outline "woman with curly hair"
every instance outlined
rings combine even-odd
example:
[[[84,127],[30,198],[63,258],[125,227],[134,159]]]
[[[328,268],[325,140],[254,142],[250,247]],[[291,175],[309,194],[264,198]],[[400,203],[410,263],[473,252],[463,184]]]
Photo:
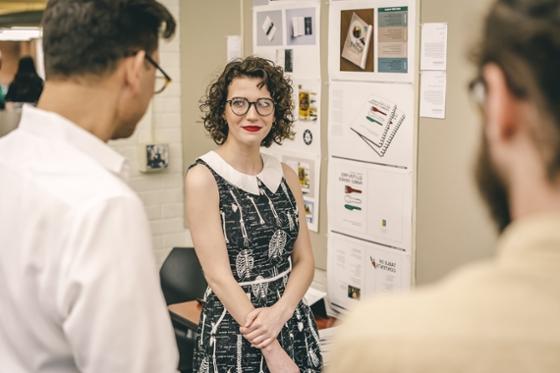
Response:
[[[319,372],[322,366],[316,324],[308,306],[301,301],[312,280],[314,269],[314,261],[304,213],[303,200],[297,176],[294,171],[274,158],[260,152],[260,146],[268,147],[274,142],[279,144],[292,134],[293,114],[292,88],[281,69],[265,59],[250,57],[228,63],[219,78],[210,85],[201,107],[205,127],[219,148],[198,158],[186,174],[187,216],[195,248],[209,286],[205,294],[201,319],[198,329],[194,360],[194,372],[300,372]]]

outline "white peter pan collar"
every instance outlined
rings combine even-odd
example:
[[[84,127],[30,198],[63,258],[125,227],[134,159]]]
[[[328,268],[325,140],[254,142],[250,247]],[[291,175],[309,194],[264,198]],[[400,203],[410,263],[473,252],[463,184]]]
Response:
[[[259,179],[271,192],[275,193],[279,186],[283,177],[283,172],[281,164],[276,158],[270,155],[262,153],[263,167],[262,171],[256,175],[251,175],[243,173],[235,169],[228,163],[215,151],[210,151],[199,158],[209,165],[211,168],[227,181],[232,184],[249,193],[260,195],[258,183]]]

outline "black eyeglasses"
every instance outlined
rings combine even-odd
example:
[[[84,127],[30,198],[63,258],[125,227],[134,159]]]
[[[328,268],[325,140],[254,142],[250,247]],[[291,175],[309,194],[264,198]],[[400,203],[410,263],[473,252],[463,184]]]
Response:
[[[274,111],[274,101],[270,98],[259,98],[255,101],[250,101],[244,97],[234,97],[229,100],[225,101],[230,105],[232,111],[235,115],[242,116],[247,114],[251,106],[254,105],[255,109],[259,115],[264,116],[271,115]]]
[[[165,72],[161,66],[146,53],[145,56],[146,60],[162,75],[156,75],[156,79],[155,88],[154,94],[158,94],[164,91],[171,82],[172,80],[170,76]]]
[[[473,102],[482,110],[484,107],[486,96],[487,89],[486,88],[486,84],[484,80],[480,75],[469,82],[468,87],[469,94]]]

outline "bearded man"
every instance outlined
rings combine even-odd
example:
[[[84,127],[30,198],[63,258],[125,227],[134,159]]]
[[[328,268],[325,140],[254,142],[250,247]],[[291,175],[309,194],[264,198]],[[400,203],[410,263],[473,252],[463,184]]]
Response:
[[[483,138],[476,175],[478,186],[500,231],[497,258],[458,270],[437,284],[420,288],[405,295],[382,296],[359,305],[341,324],[329,360],[328,372],[413,372],[417,373],[460,372],[494,373],[499,372],[560,372],[560,69],[560,0],[497,0],[486,18],[483,39],[475,57],[479,74],[469,86],[483,113]]]

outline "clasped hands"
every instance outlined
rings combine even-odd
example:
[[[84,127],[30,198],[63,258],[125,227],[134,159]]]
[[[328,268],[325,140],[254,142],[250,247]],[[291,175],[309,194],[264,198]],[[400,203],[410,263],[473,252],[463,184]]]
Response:
[[[270,345],[276,338],[285,324],[292,315],[293,312],[289,312],[277,303],[270,307],[256,308],[247,315],[245,325],[240,327],[240,332],[251,344],[254,348],[262,349]]]

